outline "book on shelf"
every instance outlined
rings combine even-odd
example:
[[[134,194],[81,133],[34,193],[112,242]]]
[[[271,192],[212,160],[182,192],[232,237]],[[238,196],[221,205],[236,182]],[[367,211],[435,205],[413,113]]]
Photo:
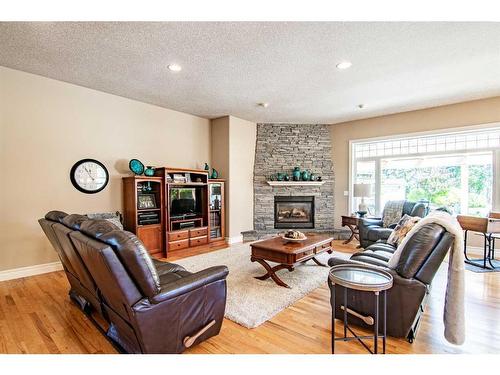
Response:
[[[184,183],[188,182],[187,179],[187,177],[181,174],[173,174],[173,182],[176,183]]]
[[[210,225],[213,227],[220,226],[221,222],[221,218],[219,212],[211,212],[210,215]]]

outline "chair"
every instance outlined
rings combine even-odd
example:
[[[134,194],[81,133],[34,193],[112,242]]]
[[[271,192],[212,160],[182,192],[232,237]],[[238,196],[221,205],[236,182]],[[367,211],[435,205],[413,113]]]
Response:
[[[360,218],[358,227],[359,229],[360,247],[366,248],[380,240],[385,241],[388,239],[396,224],[394,224],[387,228],[383,228],[383,222],[382,218]],[[427,213],[427,208],[426,203],[405,201],[402,212],[402,216],[406,215],[413,216],[424,217]]]
[[[84,305],[93,307],[110,323],[105,335],[123,351],[129,353],[179,353],[191,346],[219,333],[225,311],[227,266],[212,267],[196,273],[189,272],[179,265],[151,259],[143,244],[134,234],[121,230],[107,220],[90,220],[82,215],[55,215],[50,213],[40,220],[43,229],[54,228],[55,237],[48,231],[57,252],[62,249],[60,258],[72,265],[71,258],[80,260],[82,268],[87,274],[75,272],[76,276],[71,275],[71,293],[87,303]],[[95,293],[92,289],[91,285],[95,285]],[[60,242],[53,242],[56,237]]]
[[[394,280],[392,288],[387,291],[387,334],[394,337],[406,337],[410,343],[414,341],[421,316],[424,310],[427,297],[431,282],[454,240],[454,236],[439,225],[432,222],[421,227],[408,241],[402,251],[397,267],[393,269],[388,268],[388,263],[396,249],[394,246],[381,242],[370,245],[363,251],[354,254],[348,259],[334,257],[329,259],[328,264],[332,266],[343,264],[363,264],[381,268],[391,273]],[[347,307],[361,316],[373,316],[373,293],[369,292],[349,290]],[[348,314],[348,322],[371,330],[374,329],[358,316]],[[344,311],[340,309],[344,298],[338,298],[334,307],[336,319],[343,319]],[[343,287],[336,285],[335,292],[342,296],[344,291]],[[334,287],[329,282],[330,291]]]
[[[73,231],[72,227],[78,227],[80,223],[88,219],[88,218],[82,215],[69,215],[60,211],[51,211],[43,218],[39,220],[39,223],[60,258],[70,286],[69,296],[84,312],[89,313],[93,310],[102,315],[101,303],[96,285],[81,258],[74,248],[69,237],[69,233]]]

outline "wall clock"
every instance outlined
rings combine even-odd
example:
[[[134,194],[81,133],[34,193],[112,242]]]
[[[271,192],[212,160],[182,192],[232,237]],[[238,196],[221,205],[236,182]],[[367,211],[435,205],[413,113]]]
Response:
[[[105,188],[109,181],[109,174],[105,166],[99,161],[92,159],[82,159],[74,164],[70,172],[70,178],[73,185],[76,189],[84,193],[93,194],[101,191]]]

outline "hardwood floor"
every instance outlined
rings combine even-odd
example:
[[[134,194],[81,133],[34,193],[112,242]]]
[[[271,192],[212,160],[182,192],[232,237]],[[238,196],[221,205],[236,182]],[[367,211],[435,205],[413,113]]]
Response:
[[[67,294],[69,285],[62,271],[22,279],[0,282],[0,353],[117,353],[113,347],[90,321],[70,300]],[[225,320],[220,334],[190,349],[185,353],[306,353],[317,354],[330,352],[330,319],[329,291],[326,285],[319,288],[280,313],[269,321],[254,329],[249,330],[229,320]],[[500,353],[500,273],[474,273],[466,270],[466,311],[467,331],[465,345],[457,347],[447,343],[444,338],[442,318],[447,265],[445,262],[434,280],[430,299],[416,340],[412,345],[402,339],[388,338],[387,353]],[[338,353],[365,353],[364,348],[356,342],[339,342],[336,348]],[[351,252],[355,251],[355,244],[343,245],[338,240],[336,250]],[[342,325],[337,321],[339,333]]]

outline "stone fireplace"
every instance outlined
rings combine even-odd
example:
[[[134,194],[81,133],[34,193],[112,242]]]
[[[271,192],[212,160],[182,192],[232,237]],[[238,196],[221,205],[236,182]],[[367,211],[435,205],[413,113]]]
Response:
[[[314,196],[274,196],[274,229],[309,229],[314,228]]]
[[[322,231],[333,232],[334,218],[334,178],[332,158],[332,150],[330,130],[328,125],[314,124],[258,124],[254,170],[254,231],[248,232],[246,239],[259,238],[291,228],[303,229],[310,231]],[[291,174],[294,167],[310,171],[321,177],[324,182],[321,186],[271,186],[268,182],[270,176],[280,172]],[[290,210],[279,201],[284,198],[288,198]],[[310,202],[292,201],[309,197]],[[306,205],[312,206],[310,213],[302,212],[307,209]]]

